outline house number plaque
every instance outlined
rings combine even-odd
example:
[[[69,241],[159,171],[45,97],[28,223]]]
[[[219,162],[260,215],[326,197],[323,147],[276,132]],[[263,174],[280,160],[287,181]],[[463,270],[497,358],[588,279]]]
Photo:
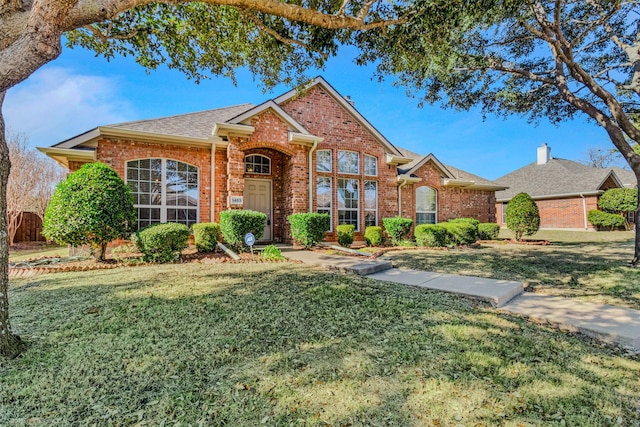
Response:
[[[230,199],[230,204],[233,205],[242,205],[243,203],[243,196],[231,196]]]

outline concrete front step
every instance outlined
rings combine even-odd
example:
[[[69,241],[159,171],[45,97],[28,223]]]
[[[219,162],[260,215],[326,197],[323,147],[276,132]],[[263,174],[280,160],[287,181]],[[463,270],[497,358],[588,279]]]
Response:
[[[521,282],[499,280],[465,276],[460,276],[405,269],[393,269],[370,275],[367,277],[377,280],[399,283],[407,285],[465,295],[477,298],[490,303],[495,307],[500,307],[524,292],[524,287]]]
[[[351,256],[327,255],[320,252],[299,250],[294,250],[282,249],[282,255],[286,258],[301,261],[307,264],[316,265],[348,272],[352,272],[361,275],[368,275],[384,271],[394,267],[390,261],[373,260]]]
[[[560,329],[581,333],[622,347],[633,353],[640,353],[640,311],[636,310],[613,306],[586,302],[570,298],[526,293],[501,307],[502,311],[518,314],[534,320],[548,323]]]

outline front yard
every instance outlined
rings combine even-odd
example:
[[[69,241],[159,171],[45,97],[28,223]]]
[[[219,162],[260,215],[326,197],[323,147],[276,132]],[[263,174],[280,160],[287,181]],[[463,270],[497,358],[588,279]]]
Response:
[[[459,250],[413,250],[388,252],[383,259],[390,259],[399,267],[453,274],[522,281],[528,287],[528,291],[578,298],[590,301],[640,309],[640,268],[632,268],[627,264],[633,257],[633,232],[585,232],[541,231],[530,239],[549,240],[552,244],[548,246],[538,246],[507,244],[482,244],[480,248]]]
[[[120,268],[116,270],[50,274],[10,282],[13,327],[30,345],[22,357],[0,364],[0,425],[16,426],[121,425],[180,425],[277,426],[289,425],[510,426],[637,426],[640,422],[640,361],[592,341],[497,313],[489,307],[459,297],[322,271],[297,264],[182,264]],[[440,252],[428,251],[426,259]]]

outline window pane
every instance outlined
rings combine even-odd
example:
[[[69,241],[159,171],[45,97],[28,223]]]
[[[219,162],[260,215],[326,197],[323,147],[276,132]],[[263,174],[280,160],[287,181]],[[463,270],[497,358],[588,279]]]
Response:
[[[346,151],[338,150],[338,172],[342,173],[353,174],[359,174],[359,154],[355,152]]]
[[[270,174],[270,166],[271,162],[269,158],[265,156],[259,155],[250,155],[245,158],[245,173],[266,174]]]
[[[364,171],[365,175],[376,176],[377,176],[377,158],[372,156],[366,155],[364,157]]]
[[[423,186],[416,189],[416,224],[435,224],[437,221],[437,193],[435,189],[425,186]]]
[[[435,213],[417,213],[416,216],[416,221],[417,225],[422,224],[435,224],[436,222],[436,218]]]
[[[331,159],[331,150],[318,150],[316,153],[316,167],[317,171],[326,172],[331,172],[332,168]]]

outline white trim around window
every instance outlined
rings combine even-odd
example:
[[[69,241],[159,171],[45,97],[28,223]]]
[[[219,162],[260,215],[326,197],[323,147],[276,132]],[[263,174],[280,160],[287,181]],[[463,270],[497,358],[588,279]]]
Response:
[[[358,152],[343,150],[338,150],[338,173],[342,174],[359,175],[360,173],[359,165],[360,155]]]
[[[365,228],[368,226],[374,226],[378,225],[378,181],[366,180],[364,182],[364,198],[365,220]]]
[[[378,174],[378,161],[377,157],[365,154],[364,157],[364,175],[369,176],[377,176]]]
[[[321,172],[332,172],[332,150],[328,149],[322,149],[320,150],[316,150],[316,171]]]
[[[199,216],[199,169],[195,166],[172,159],[152,158],[126,161],[125,179],[131,190],[138,216],[138,229],[155,224],[169,222],[183,223],[188,226],[198,222]]]
[[[437,224],[437,190],[427,186],[421,186],[416,189],[416,225],[425,224]]]
[[[333,190],[332,185],[332,177],[317,177],[316,182],[316,193],[317,213],[325,213],[329,215],[330,219],[330,227],[329,231],[333,231],[332,203]]]
[[[360,231],[359,223],[360,207],[359,191],[360,179],[358,178],[338,178],[338,224],[353,224],[355,227],[355,231]]]

